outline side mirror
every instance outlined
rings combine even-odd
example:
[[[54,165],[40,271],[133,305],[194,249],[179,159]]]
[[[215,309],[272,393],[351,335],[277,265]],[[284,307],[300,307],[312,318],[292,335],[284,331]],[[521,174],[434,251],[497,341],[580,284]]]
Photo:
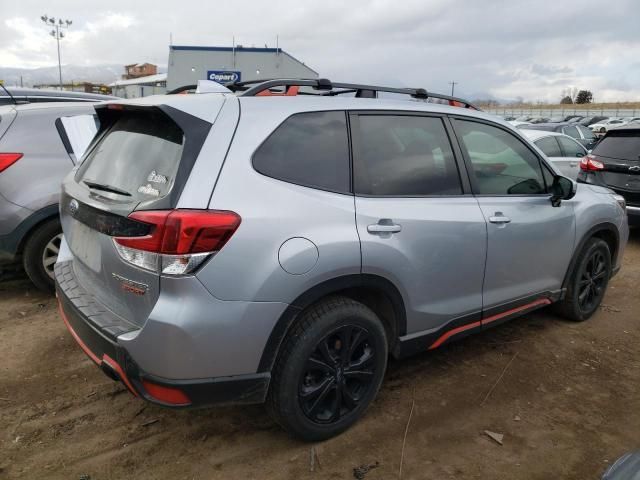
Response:
[[[575,156],[578,158],[581,158],[585,156],[586,155],[580,152],[576,152]]]
[[[577,186],[573,181],[568,178],[561,176],[556,176],[551,186],[551,202],[554,207],[560,206],[562,200],[568,200],[574,197],[576,193]]]

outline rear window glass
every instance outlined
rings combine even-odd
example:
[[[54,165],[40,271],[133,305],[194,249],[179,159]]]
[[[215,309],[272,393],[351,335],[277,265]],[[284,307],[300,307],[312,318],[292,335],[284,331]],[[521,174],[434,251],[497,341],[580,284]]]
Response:
[[[350,189],[349,162],[349,151],[345,111],[333,111],[331,112],[314,112],[295,114],[282,123],[258,149],[253,156],[253,165],[256,170],[264,175],[291,183],[334,192],[348,193]]]
[[[594,149],[594,154],[606,157],[628,160],[640,160],[640,131],[634,132],[618,132],[606,135],[597,145]]]
[[[76,177],[79,181],[96,185],[102,190],[110,189],[120,191],[123,195],[139,201],[151,200],[166,196],[172,188],[181,158],[184,144],[184,135],[181,129],[170,119],[162,113],[148,112],[128,112],[116,120],[86,157]]]

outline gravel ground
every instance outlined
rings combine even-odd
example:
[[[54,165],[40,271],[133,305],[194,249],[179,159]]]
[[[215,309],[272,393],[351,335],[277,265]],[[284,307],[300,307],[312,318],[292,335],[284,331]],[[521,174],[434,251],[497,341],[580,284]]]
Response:
[[[622,272],[613,280],[601,309],[590,322],[579,324],[563,321],[545,309],[434,351],[400,362],[392,362],[379,396],[362,421],[341,436],[313,446],[290,439],[267,416],[262,406],[228,407],[190,411],[169,411],[134,398],[99,371],[76,345],[58,316],[55,298],[37,292],[19,275],[0,284],[0,478],[92,479],[208,479],[353,478],[380,479],[398,478],[406,429],[402,479],[598,479],[606,466],[628,450],[640,448],[640,360],[637,347],[640,342],[640,231],[634,231],[626,253]],[[501,445],[487,436],[485,430],[504,435]]]

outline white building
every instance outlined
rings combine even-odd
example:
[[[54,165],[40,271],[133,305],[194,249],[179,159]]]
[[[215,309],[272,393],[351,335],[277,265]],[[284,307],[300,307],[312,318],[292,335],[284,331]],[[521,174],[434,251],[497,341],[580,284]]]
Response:
[[[195,85],[198,80],[205,79],[213,80],[223,83],[234,81],[245,81],[257,79],[280,78],[318,78],[318,73],[288,53],[279,48],[249,48],[238,45],[234,47],[180,46],[170,45],[168,68],[166,84],[168,90],[188,85]]]
[[[158,74],[135,78],[115,81],[108,86],[112,88],[112,95],[125,98],[135,98],[166,93],[167,89],[167,72]]]

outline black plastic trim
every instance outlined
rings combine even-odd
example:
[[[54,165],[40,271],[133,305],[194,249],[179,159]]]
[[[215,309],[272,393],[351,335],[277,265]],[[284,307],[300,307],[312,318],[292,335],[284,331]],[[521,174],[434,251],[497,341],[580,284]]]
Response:
[[[58,214],[58,205],[54,204],[43,208],[35,212],[21,222],[13,231],[6,235],[0,236],[0,257],[8,259],[13,259],[21,252],[24,242],[35,228],[41,223],[57,216]]]
[[[461,339],[470,335],[501,324],[522,316],[548,305],[544,304],[533,305],[529,308],[523,309],[495,320],[485,323],[485,319],[528,305],[538,300],[547,299],[552,303],[561,299],[564,294],[564,290],[542,292],[508,302],[492,308],[453,319],[439,329],[420,335],[407,338],[400,338],[397,344],[396,358],[403,358],[429,350],[444,336],[462,327],[469,327],[454,333],[442,341],[438,346]]]
[[[616,250],[611,260],[612,266],[615,266],[617,262],[617,257],[619,253],[619,233],[617,228],[614,224],[607,222],[603,222],[592,227],[583,235],[575,250],[566,272],[562,285],[563,290],[567,288],[569,280],[579,256],[583,249],[587,241],[599,232],[606,231],[611,233],[615,236],[616,244]]]
[[[64,147],[68,155],[74,155],[74,152],[67,134],[65,129],[62,123],[61,118],[57,118],[54,123],[57,131],[60,137]]]
[[[482,312],[476,312],[453,319],[438,329],[422,335],[413,336],[404,339],[400,338],[397,344],[395,354],[396,358],[402,359],[416,354],[425,352],[441,337],[448,332],[460,327],[477,323],[478,325],[456,334],[449,339],[445,343],[454,340],[458,340],[474,333],[478,333],[481,329],[480,323],[482,318]]]
[[[71,197],[67,194],[63,192],[61,195],[61,200],[60,211],[80,222],[86,225],[92,229],[109,236],[117,236],[130,237],[143,236],[149,234],[152,227],[151,225],[96,208]],[[70,205],[74,199],[78,206],[75,210],[70,209]]]
[[[338,277],[318,284],[297,297],[283,313],[272,330],[260,360],[258,372],[270,372],[277,356],[280,346],[291,326],[302,311],[327,295],[352,288],[367,288],[375,290],[388,297],[393,307],[396,325],[392,326],[395,330],[396,338],[406,334],[406,312],[402,295],[392,282],[380,276],[368,274],[354,274]]]

